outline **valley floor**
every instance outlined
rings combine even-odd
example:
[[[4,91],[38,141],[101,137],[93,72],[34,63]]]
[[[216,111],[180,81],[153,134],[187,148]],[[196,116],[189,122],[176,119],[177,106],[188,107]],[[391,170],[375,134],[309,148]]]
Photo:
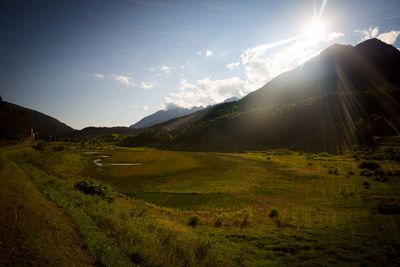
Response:
[[[340,265],[395,266],[400,260],[400,165],[396,158],[386,158],[394,149],[383,148],[381,152],[371,151],[356,154],[335,156],[324,153],[313,154],[279,150],[263,152],[231,153],[211,153],[164,151],[142,148],[120,148],[112,146],[94,146],[71,143],[40,143],[33,148],[28,145],[1,148],[0,170],[1,176],[0,259],[7,265],[83,266],[92,264],[110,266],[263,266],[297,265],[312,266]]]

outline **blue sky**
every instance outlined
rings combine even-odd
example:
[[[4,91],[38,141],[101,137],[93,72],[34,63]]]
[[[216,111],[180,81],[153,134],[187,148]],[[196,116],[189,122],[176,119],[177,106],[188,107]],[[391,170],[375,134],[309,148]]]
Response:
[[[372,37],[376,37],[395,46],[400,47],[398,39],[400,31],[400,1],[207,1],[96,1],[92,0],[70,1],[0,1],[0,93],[4,100],[44,112],[78,129],[88,126],[128,126],[143,117],[171,104],[185,106],[214,104],[232,96],[241,97],[258,88],[280,73],[292,69],[333,43],[354,44]]]

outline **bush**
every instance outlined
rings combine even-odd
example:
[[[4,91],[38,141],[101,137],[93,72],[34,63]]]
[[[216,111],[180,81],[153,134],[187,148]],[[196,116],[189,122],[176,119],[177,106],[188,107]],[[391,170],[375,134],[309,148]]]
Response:
[[[133,253],[131,253],[130,258],[133,263],[138,264],[142,263],[143,261],[143,260],[140,254],[135,252]]]
[[[269,214],[270,219],[271,218],[275,218],[279,216],[279,214],[278,210],[274,208],[274,209],[271,210]]]
[[[360,175],[363,176],[368,177],[372,176],[373,173],[369,170],[368,169],[364,169],[360,171]]]
[[[110,186],[96,182],[92,181],[79,181],[79,182],[75,184],[74,188],[86,194],[91,195],[97,195],[105,199],[109,202],[111,202],[115,199],[114,193]]]
[[[375,162],[369,161],[366,161],[362,162],[359,166],[360,169],[367,169],[372,171],[380,168],[381,167],[380,164],[379,164]]]
[[[355,174],[354,171],[350,170],[351,171],[348,171],[349,176],[350,175],[354,175]]]
[[[381,214],[386,215],[400,214],[400,206],[397,204],[393,203],[389,203],[387,204],[383,204],[378,207],[378,210]]]
[[[363,185],[365,189],[369,189],[370,187],[370,183],[368,181],[364,181],[366,182],[363,182]]]
[[[195,227],[199,222],[199,218],[197,216],[193,216],[189,218],[187,225],[192,226],[190,227]]]

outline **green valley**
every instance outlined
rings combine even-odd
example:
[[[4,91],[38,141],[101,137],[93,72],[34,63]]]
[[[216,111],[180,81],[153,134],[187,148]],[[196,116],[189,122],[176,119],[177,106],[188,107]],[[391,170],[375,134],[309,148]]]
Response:
[[[82,145],[75,143],[42,143],[35,149],[29,146],[9,147],[7,156],[3,159],[2,164],[13,164],[34,181],[41,191],[53,202],[67,213],[77,226],[86,245],[85,253],[101,264],[112,266],[138,265],[145,266],[173,266],[182,265],[191,266],[252,265],[256,266],[275,265],[324,265],[395,264],[400,238],[398,227],[400,208],[399,185],[400,165],[396,159],[397,151],[383,147],[373,151],[365,150],[344,155],[314,154],[286,150],[252,151],[241,153],[213,153],[166,151],[144,148],[122,148],[111,145]],[[90,180],[92,185],[103,184],[113,193],[111,202],[97,194],[86,194],[75,187],[78,182]],[[92,161],[102,158],[102,167]],[[119,163],[136,163],[137,165],[111,165]]]

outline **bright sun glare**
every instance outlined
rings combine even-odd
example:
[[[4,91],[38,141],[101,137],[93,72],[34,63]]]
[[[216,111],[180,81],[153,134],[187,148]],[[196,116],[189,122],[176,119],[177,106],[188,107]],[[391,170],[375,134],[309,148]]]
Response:
[[[320,40],[325,34],[325,27],[323,23],[319,20],[314,20],[305,27],[304,32],[305,36],[310,40],[317,41],[315,40]]]

